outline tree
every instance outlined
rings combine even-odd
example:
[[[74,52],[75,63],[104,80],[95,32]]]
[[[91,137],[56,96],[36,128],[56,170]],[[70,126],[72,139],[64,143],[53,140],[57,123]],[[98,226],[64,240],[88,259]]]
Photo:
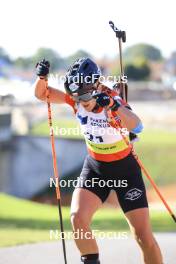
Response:
[[[20,68],[23,69],[27,69],[34,68],[35,65],[33,65],[31,57],[27,58],[29,57],[18,57],[14,62],[15,66]]]
[[[66,59],[69,66],[71,64],[76,60],[83,57],[87,57],[92,58],[92,55],[91,55],[87,52],[83,50],[79,50],[77,51]]]
[[[134,63],[130,63],[125,65],[125,75],[127,75],[129,80],[134,80],[138,81],[141,80],[145,80],[149,78],[150,74],[150,68],[147,61],[145,60],[141,60],[137,59],[139,60],[134,61]]]
[[[36,53],[32,56],[32,62],[34,66],[36,63],[44,58],[47,60],[49,60],[51,64],[51,71],[54,71],[66,68],[66,64],[64,59],[60,57],[60,56],[55,50],[48,48],[39,48]]]
[[[136,44],[126,49],[126,51],[124,53],[124,57],[125,61],[126,61],[131,63],[134,59],[139,58],[143,58],[147,60],[156,61],[162,60],[163,59],[162,56],[161,51],[157,48],[151,45],[147,44]]]
[[[6,63],[11,64],[12,62],[9,56],[6,52],[1,46],[0,49],[0,60],[4,63]]]

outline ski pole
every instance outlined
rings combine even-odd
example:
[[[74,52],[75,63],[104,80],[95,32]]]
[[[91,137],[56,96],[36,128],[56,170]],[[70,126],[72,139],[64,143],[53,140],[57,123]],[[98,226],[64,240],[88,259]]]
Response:
[[[109,121],[113,123],[113,126],[117,128],[117,129],[120,128],[120,133],[127,146],[129,146],[134,157],[138,163],[141,169],[150,182],[153,187],[165,206],[168,211],[175,222],[176,222],[176,217],[168,204],[159,190],[159,189],[154,181],[148,172],[145,168],[143,164],[136,153],[133,146],[127,138],[122,134],[121,130],[122,126],[121,126],[120,122],[116,121],[111,112],[107,110],[106,113]],[[112,21],[109,21],[109,24],[113,30],[116,34],[117,39],[118,37],[119,46],[120,66],[120,73],[121,77],[124,75],[122,59],[122,47],[121,43],[124,42],[126,42],[126,32],[121,30],[117,29]],[[125,86],[121,86],[122,88],[122,98],[126,103],[127,101],[127,89],[124,89],[124,87]],[[124,91],[125,90],[125,98],[124,95]]]
[[[122,58],[122,42],[126,43],[126,32],[124,31],[122,31],[118,29],[117,28],[112,21],[109,21],[109,24],[111,28],[112,28],[115,33],[117,38],[118,38],[119,55],[120,61],[120,95],[125,102],[127,102],[128,98],[127,99],[128,95],[127,86],[125,86],[125,84],[122,80],[122,79],[124,76],[124,72]]]
[[[174,213],[164,198],[156,184],[148,172],[145,168],[143,164],[136,153],[133,146],[127,138],[122,134],[121,129],[122,127],[119,121],[114,118],[111,112],[107,110],[106,112],[108,119],[109,122],[112,122],[113,126],[117,129],[121,128],[119,130],[122,137],[127,146],[131,148],[131,151],[134,157],[138,163],[141,169],[147,178],[150,182],[153,187],[160,198],[171,216],[176,223],[176,217]]]
[[[56,183],[56,194],[58,205],[60,224],[61,236],[63,251],[64,259],[64,263],[67,264],[66,248],[65,243],[64,230],[62,213],[61,204],[61,198],[59,184],[59,176],[57,164],[57,160],[55,148],[55,140],[53,127],[52,120],[52,114],[51,110],[50,97],[48,85],[48,81],[46,79],[46,92],[47,90],[46,96],[47,100],[48,116],[48,122],[50,130],[50,134],[52,153],[53,163],[53,167],[54,175]]]

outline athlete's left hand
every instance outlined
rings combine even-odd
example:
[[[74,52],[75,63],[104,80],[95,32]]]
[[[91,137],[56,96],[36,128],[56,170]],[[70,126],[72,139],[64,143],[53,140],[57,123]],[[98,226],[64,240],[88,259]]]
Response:
[[[109,96],[105,93],[99,93],[95,91],[94,91],[92,95],[92,97],[96,99],[97,104],[102,107],[108,107],[113,111],[117,111],[118,109],[121,105],[121,103],[115,100]]]
[[[109,96],[105,93],[100,93],[96,91],[94,91],[92,95],[92,97],[96,99],[97,104],[102,107],[109,106],[111,101]]]

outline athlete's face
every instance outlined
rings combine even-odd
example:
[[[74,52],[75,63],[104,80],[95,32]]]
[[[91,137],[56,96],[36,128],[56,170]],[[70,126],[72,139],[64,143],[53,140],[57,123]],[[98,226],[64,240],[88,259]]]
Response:
[[[92,89],[90,92],[82,94],[83,95],[78,95],[78,93],[74,93],[72,96],[73,100],[74,100],[79,103],[84,107],[86,111],[90,112],[95,108],[96,104],[96,99],[92,98]]]
[[[91,112],[94,108],[96,105],[96,101],[94,98],[88,101],[84,101],[80,100],[80,104],[84,107],[86,111]]]

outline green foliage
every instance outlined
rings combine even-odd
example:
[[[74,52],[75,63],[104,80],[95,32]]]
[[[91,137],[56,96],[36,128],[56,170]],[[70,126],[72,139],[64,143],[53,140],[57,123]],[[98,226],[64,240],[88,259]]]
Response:
[[[48,48],[39,48],[33,56],[29,57],[20,57],[15,60],[15,66],[16,66],[23,69],[33,69],[38,61],[42,60],[44,58],[47,60],[49,60],[51,64],[51,72],[54,71],[56,71],[62,69],[66,69],[72,63],[77,59],[81,57],[91,57],[91,55],[85,51],[83,50],[79,50],[70,56],[65,58],[62,58],[55,50]]]
[[[72,64],[73,62],[79,58],[83,57],[87,57],[92,58],[92,56],[87,52],[83,50],[79,50],[67,58],[67,61],[68,65]]]
[[[2,60],[7,63],[11,64],[12,62],[9,56],[6,52],[1,46],[0,49],[0,60]]]
[[[132,62],[136,59],[139,58],[144,58],[146,60],[157,61],[162,60],[162,55],[160,50],[152,45],[146,44],[140,43],[142,44],[136,44],[126,49],[126,51],[124,53],[124,57],[125,61]]]
[[[18,57],[15,61],[15,63],[14,63],[16,67],[23,69],[27,69],[34,68],[35,66],[34,64],[33,66],[32,59],[31,57]]]
[[[176,183],[175,177],[176,173],[176,167],[172,165],[175,164],[176,148],[176,138],[175,133],[163,130],[144,130],[144,132],[139,135],[140,141],[134,145],[137,150],[144,163],[149,170],[152,176],[156,181],[157,184],[164,185]],[[49,132],[48,125],[47,121],[35,125],[31,130],[31,134],[38,135],[49,136]],[[71,128],[78,127],[77,121],[73,119],[60,119],[59,121],[55,121],[53,127],[63,128],[68,129],[66,128]],[[58,134],[59,139],[61,137],[79,139],[84,137],[80,135],[73,135],[71,134],[62,136]],[[166,153],[169,153],[169,159],[165,157]]]
[[[0,193],[0,246],[10,246],[19,244],[32,243],[42,241],[50,241],[50,230],[58,230],[58,210],[57,206],[45,205],[17,198]],[[98,210],[93,219],[92,228],[93,230],[106,231],[122,231],[129,230],[127,223],[124,216],[120,210],[112,209],[107,209],[103,208],[103,209]],[[168,232],[175,231],[175,224],[168,213],[164,211],[151,210],[151,215],[153,230],[161,232]],[[66,232],[71,232],[70,215],[70,207],[62,207],[64,226]]]
[[[63,58],[61,58],[59,54],[55,51],[49,48],[39,48],[36,52],[32,57],[32,62],[34,66],[36,63],[44,58],[47,60],[49,60],[51,64],[51,71],[54,71],[65,68],[65,62]]]
[[[51,64],[51,71],[56,71],[61,69],[66,68],[66,63],[64,59],[60,57],[60,56],[57,52],[52,49],[46,48],[39,48],[33,56],[29,57],[20,57],[15,60],[15,65],[20,68],[23,69],[34,69],[37,62],[43,59],[44,58],[47,60],[49,60]]]
[[[48,48],[42,47],[37,50],[32,56],[28,57],[19,57],[12,61],[4,49],[0,47],[0,60],[3,60],[4,62],[14,64],[14,66],[24,70],[29,69],[29,70],[33,69],[38,61],[44,58],[51,62],[51,72],[60,70],[65,69],[77,59],[83,57],[88,57],[92,58],[92,55],[85,51],[81,49],[69,56],[64,58],[59,55],[55,50]],[[149,76],[149,61],[158,61],[162,59],[162,55],[159,49],[151,45],[147,44],[136,44],[126,49],[126,50],[123,54],[123,59],[126,65],[127,71],[129,74],[129,78],[136,80],[147,79]],[[117,66],[110,72],[114,75],[119,75],[119,67],[117,62]],[[142,59],[144,63],[141,63]]]
[[[61,129],[65,129],[63,130],[68,131],[68,134],[62,135],[58,132],[58,136],[58,137],[69,138],[79,139],[84,137],[81,134],[81,130],[79,130],[80,128],[79,124],[76,119],[62,118],[59,121],[55,120],[53,120],[53,125],[54,131],[56,131],[57,132],[56,128]],[[36,135],[45,136],[49,136],[49,131],[48,122],[41,122],[32,127],[31,131],[30,132],[31,134]],[[80,133],[77,134],[73,132],[76,127]],[[70,130],[70,134],[69,132]],[[71,130],[72,129],[74,130]]]
[[[176,136],[175,132],[171,132],[167,130],[144,130],[144,132],[140,134],[140,141],[135,144],[135,148],[141,160],[143,161],[144,165],[152,177],[159,186],[166,186],[170,184],[176,184],[176,178],[175,180],[176,171],[176,167],[174,166],[175,162],[176,150]],[[147,186],[151,186],[148,180],[144,177],[146,181]]]
[[[144,61],[139,62],[139,60],[135,61],[133,62],[135,63],[130,63],[125,65],[124,72],[125,70],[125,75],[127,75],[129,80],[133,80],[137,81],[142,80],[147,80],[149,78],[150,74],[150,68],[147,62],[143,60]]]

